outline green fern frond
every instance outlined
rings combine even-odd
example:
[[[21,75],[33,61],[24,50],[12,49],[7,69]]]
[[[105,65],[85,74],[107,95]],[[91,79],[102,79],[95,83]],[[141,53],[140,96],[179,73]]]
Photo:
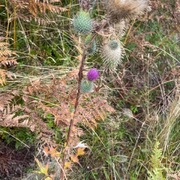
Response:
[[[162,150],[163,149],[159,148],[160,143],[157,140],[156,142],[153,149],[150,161],[151,170],[149,171],[148,172],[149,175],[148,180],[165,180],[166,178],[164,177],[164,173],[166,169],[162,163],[162,157],[163,159]]]

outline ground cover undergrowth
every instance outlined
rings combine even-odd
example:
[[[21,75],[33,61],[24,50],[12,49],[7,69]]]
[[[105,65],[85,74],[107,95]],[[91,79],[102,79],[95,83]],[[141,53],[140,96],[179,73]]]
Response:
[[[55,179],[90,180],[111,179],[138,180],[157,180],[172,179],[176,180],[180,178],[179,160],[180,155],[179,150],[180,141],[179,137],[180,103],[180,30],[178,24],[180,23],[179,2],[175,0],[165,1],[161,0],[91,1],[87,0],[75,1],[71,0],[65,1],[23,1],[5,0],[0,3],[0,136],[1,141],[0,156],[0,179],[43,179],[50,180]]]

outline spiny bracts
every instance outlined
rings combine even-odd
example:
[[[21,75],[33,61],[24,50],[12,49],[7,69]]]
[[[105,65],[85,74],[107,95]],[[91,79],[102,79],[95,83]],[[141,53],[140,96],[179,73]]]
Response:
[[[112,39],[114,40],[109,40],[102,46],[101,55],[105,65],[109,70],[116,70],[117,66],[121,63],[121,58],[123,53],[121,44],[119,40],[117,39]]]
[[[94,88],[94,84],[93,81],[83,80],[81,82],[80,89],[82,93],[88,93],[93,92]]]
[[[73,21],[73,26],[75,31],[79,33],[86,34],[90,33],[93,29],[93,23],[91,17],[90,19],[90,14],[88,12],[81,10],[80,10],[74,18]]]

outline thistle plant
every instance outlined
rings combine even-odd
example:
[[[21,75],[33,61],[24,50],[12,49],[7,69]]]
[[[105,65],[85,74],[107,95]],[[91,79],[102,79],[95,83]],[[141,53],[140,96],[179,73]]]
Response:
[[[96,43],[95,39],[99,39],[99,44],[101,44],[101,57],[103,61],[101,68],[105,68],[111,71],[111,72],[115,72],[118,67],[122,62],[123,49],[118,35],[116,27],[120,28],[122,33],[125,28],[125,20],[131,17],[137,17],[145,11],[147,7],[147,0],[136,0],[138,1],[130,0],[122,0],[124,1],[118,0],[104,0],[100,3],[104,9],[106,13],[104,18],[100,20],[96,21],[96,19],[92,19],[90,12],[95,5],[96,1],[84,0],[79,1],[80,8],[79,12],[73,17],[73,28],[84,41],[83,48],[81,56],[81,60],[79,68],[78,79],[78,85],[76,98],[74,106],[74,111],[71,119],[67,137],[66,144],[66,150],[64,153],[63,163],[63,167],[65,167],[66,156],[67,152],[70,147],[69,146],[72,135],[71,135],[73,131],[75,118],[79,101],[81,94],[86,93],[92,93],[94,89],[95,80],[99,77],[99,71],[95,68],[90,69],[85,80],[83,72],[85,71],[84,67],[89,54],[96,52]],[[63,180],[65,175],[63,171],[61,178]],[[86,37],[83,36],[86,35]]]
[[[10,158],[14,154],[14,148],[34,146],[34,141],[38,152],[37,156],[41,158],[44,162],[35,159],[39,169],[35,175],[24,179],[44,179],[48,180],[59,179],[106,179],[147,179],[152,180],[166,179],[165,175],[180,176],[177,171],[178,155],[178,134],[179,130],[177,121],[179,117],[179,76],[178,49],[177,45],[179,37],[176,31],[178,19],[178,5],[175,1],[167,2],[158,1],[155,3],[151,1],[154,12],[148,16],[151,22],[144,21],[145,16],[142,20],[135,22],[148,8],[148,0],[103,0],[99,1],[93,0],[63,1],[55,0],[48,1],[30,0],[6,0],[1,3],[0,50],[0,108],[0,124],[2,144],[10,142],[11,152],[7,151],[8,147],[1,148],[0,161],[4,165],[0,169],[0,178],[4,179],[1,174],[6,174],[8,179],[13,179],[15,174],[23,175],[19,167],[29,163],[23,156],[15,160]],[[74,163],[82,168],[76,166],[73,177],[66,170],[73,169]],[[127,44],[127,55],[125,60],[123,44]],[[19,65],[15,68],[16,61],[13,46],[18,58]],[[79,157],[88,153],[92,153],[84,160]],[[109,116],[115,109],[119,110],[116,114]],[[158,138],[158,142],[154,144],[154,137]],[[32,159],[32,151],[28,149]],[[34,135],[28,134],[31,130]],[[13,146],[11,142],[17,141]],[[104,119],[104,123],[98,124]],[[13,172],[10,178],[11,168]],[[64,12],[61,17],[60,12]]]

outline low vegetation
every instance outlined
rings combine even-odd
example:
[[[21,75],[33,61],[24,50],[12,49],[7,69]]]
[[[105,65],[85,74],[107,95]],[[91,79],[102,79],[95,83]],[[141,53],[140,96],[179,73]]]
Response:
[[[101,1],[91,0],[52,0],[48,1],[32,0],[2,0],[0,4],[0,134],[1,143],[0,152],[0,179],[45,180],[67,179],[86,180],[122,180],[176,180],[180,179],[180,154],[179,150],[180,142],[179,136],[180,124],[180,31],[179,27],[180,19],[180,3],[176,0],[171,0],[167,2],[163,0],[126,0],[122,1],[112,0]]]

